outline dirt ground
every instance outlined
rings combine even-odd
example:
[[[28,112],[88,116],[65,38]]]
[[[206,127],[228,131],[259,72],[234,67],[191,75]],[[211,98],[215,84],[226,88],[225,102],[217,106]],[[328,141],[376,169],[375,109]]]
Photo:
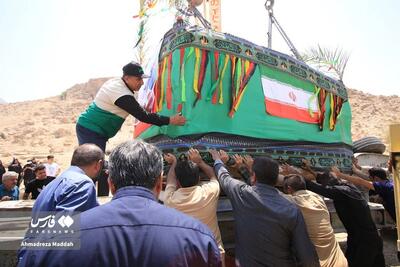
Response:
[[[386,266],[400,266],[400,263],[397,257],[397,248],[396,244],[397,240],[397,234],[396,229],[384,229],[386,230],[381,230],[381,234],[384,241],[384,253],[386,264]]]
[[[385,259],[386,266],[396,267],[400,267],[400,263],[397,257],[397,245],[396,247],[397,239],[397,232],[395,228],[387,228],[385,229],[381,229],[380,232],[381,235],[383,240],[383,251]],[[342,240],[341,236],[336,236],[338,240],[343,251],[347,250],[346,249],[346,242]]]

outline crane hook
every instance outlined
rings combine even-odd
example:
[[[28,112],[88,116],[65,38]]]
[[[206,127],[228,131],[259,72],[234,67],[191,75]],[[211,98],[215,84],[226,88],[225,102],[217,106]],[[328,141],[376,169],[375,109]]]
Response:
[[[266,0],[265,5],[265,9],[266,7],[267,11],[272,12],[273,6],[274,4],[274,0]]]

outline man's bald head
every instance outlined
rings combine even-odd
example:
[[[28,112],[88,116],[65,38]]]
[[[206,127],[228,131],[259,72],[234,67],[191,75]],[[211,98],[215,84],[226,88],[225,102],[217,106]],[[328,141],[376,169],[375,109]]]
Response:
[[[93,144],[84,144],[75,149],[75,150],[72,157],[71,164],[72,166],[85,167],[90,165],[100,160],[104,160],[104,154],[103,152],[97,145]]]

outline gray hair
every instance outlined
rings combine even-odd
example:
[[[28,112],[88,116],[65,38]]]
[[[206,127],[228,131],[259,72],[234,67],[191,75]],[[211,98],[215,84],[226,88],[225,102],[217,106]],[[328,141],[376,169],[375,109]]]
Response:
[[[140,140],[131,140],[123,143],[114,148],[109,157],[109,176],[115,187],[117,189],[127,186],[141,186],[152,190],[156,185],[157,179],[161,176],[163,168],[163,160],[161,151],[159,149],[152,145]]]
[[[305,181],[303,177],[297,174],[293,174],[291,175],[285,176],[283,182],[283,186],[284,190],[287,190],[289,186],[295,191],[304,190],[306,189],[306,185]]]
[[[9,171],[5,172],[2,176],[2,182],[3,182],[12,178],[18,177],[18,173],[17,173],[13,171]]]
[[[83,144],[75,149],[72,157],[71,164],[72,166],[85,167],[90,165],[100,160],[104,160],[104,153],[97,145],[93,144]]]

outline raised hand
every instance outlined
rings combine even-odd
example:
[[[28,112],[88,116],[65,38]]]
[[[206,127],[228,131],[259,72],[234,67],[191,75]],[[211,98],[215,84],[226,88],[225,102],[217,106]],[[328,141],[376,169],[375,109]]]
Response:
[[[170,154],[172,153],[168,153],[164,155],[164,159],[167,163],[172,164],[173,164],[177,162],[177,160],[175,156],[176,155]]]
[[[217,150],[213,149],[210,149],[209,152],[211,155],[214,161],[217,160],[221,160],[221,158],[220,154]]]
[[[189,148],[188,155],[189,159],[193,162],[197,164],[199,164],[203,161],[200,154],[198,150],[196,149],[191,148],[190,150]]]
[[[235,161],[235,165],[233,167],[237,168],[242,165],[244,164],[244,160],[243,160],[242,156],[241,156],[237,154],[236,153],[233,157],[234,161]]]
[[[302,165],[303,163],[302,167],[303,169],[310,170],[311,168],[311,163],[310,161],[306,159],[302,159]]]
[[[254,164],[254,159],[249,155],[245,155],[244,158],[244,162],[248,169],[251,170],[252,170],[253,162]]]
[[[299,172],[296,168],[285,163],[286,164],[281,165],[281,174],[285,176],[287,175],[294,174],[299,174]]]
[[[229,155],[223,150],[220,150],[219,152],[221,161],[225,164],[227,163],[229,159]]]
[[[331,171],[337,175],[341,174],[341,172],[337,166],[332,166],[331,169]]]

